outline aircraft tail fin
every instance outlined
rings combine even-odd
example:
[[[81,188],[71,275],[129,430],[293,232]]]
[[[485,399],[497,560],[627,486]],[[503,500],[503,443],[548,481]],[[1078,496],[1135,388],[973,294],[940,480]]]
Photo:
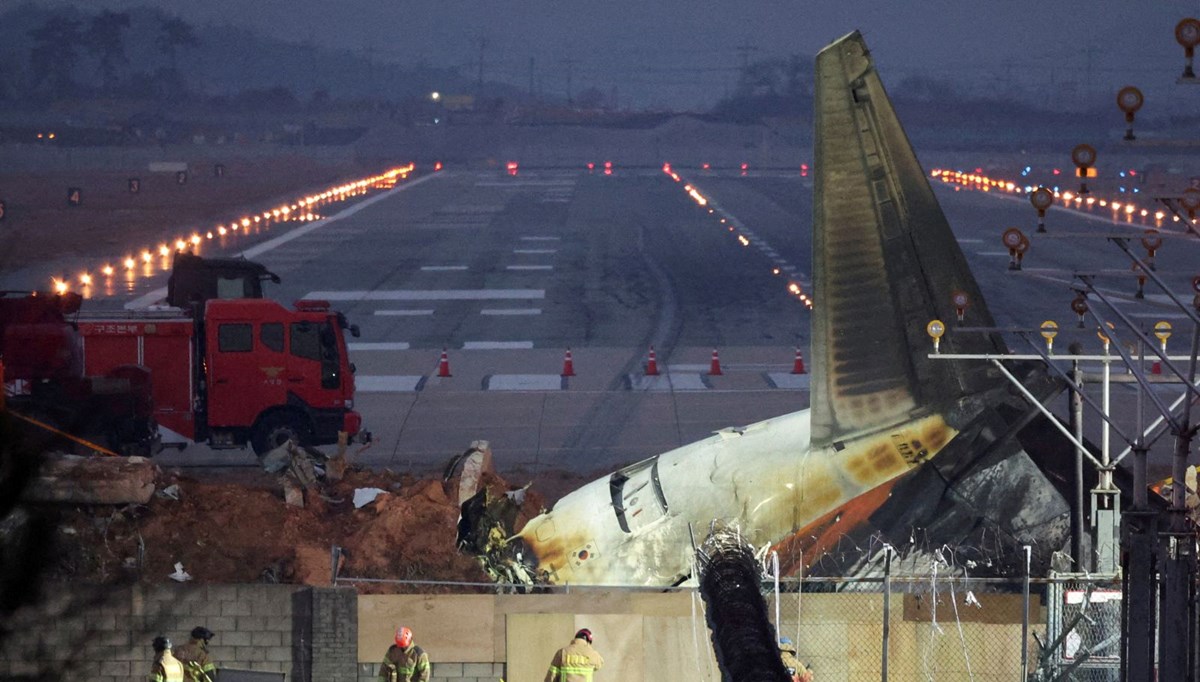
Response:
[[[846,435],[881,428],[992,385],[996,381],[984,362],[929,360],[933,347],[925,326],[935,318],[951,326],[956,322],[955,293],[968,299],[963,325],[989,327],[995,326],[975,280],[889,100],[861,34],[855,31],[825,48],[817,55],[815,104],[814,277],[812,428],[814,446],[829,445]],[[957,334],[942,340],[942,352],[1006,353],[999,334]]]

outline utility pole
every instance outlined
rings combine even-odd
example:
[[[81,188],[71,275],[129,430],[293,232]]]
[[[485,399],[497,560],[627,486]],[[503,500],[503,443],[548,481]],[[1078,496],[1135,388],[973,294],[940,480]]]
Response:
[[[485,57],[485,52],[488,42],[486,36],[481,36],[477,39],[478,49],[477,73],[476,86],[476,99],[482,97]]]
[[[751,54],[759,51],[758,47],[750,43],[748,39],[742,44],[735,47],[735,49],[740,57],[740,67],[743,73],[747,70],[749,63],[749,58]]]
[[[578,60],[574,58],[565,58],[559,61],[566,67],[566,92],[568,105],[573,107],[573,96],[572,83],[573,69],[574,65],[578,63]]]
[[[742,44],[735,47],[735,50],[738,54],[740,58],[740,67],[738,79],[742,79],[746,77],[749,65],[749,59],[751,54],[759,51],[758,47],[750,43],[748,37]]]

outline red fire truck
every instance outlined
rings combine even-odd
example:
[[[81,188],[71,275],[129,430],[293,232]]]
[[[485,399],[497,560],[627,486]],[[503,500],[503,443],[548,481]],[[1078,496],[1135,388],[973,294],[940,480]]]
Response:
[[[81,320],[78,324],[82,342],[85,374],[102,375],[124,365],[143,366],[150,371],[155,418],[166,441],[207,441],[212,448],[237,448],[249,443],[260,454],[293,439],[311,445],[336,443],[339,430],[354,436],[361,430],[361,417],[354,410],[354,381],[343,332],[349,328],[343,316],[323,301],[297,301],[293,310],[266,299],[207,300],[202,318],[195,319],[179,312],[139,312],[135,315]]]
[[[175,307],[79,317],[79,296],[9,292],[0,298],[0,351],[11,410],[41,415],[60,429],[119,451],[140,452],[157,449],[157,436],[168,443],[206,442],[213,448],[235,448],[250,444],[260,455],[291,438],[309,446],[336,443],[339,430],[365,439],[359,414],[354,411],[354,367],[349,363],[344,332],[357,333],[341,313],[331,310],[328,301],[301,300],[291,309],[262,298],[210,298],[202,293],[188,296],[190,311]],[[272,277],[255,264],[232,262],[208,279],[233,282]],[[261,288],[237,285],[238,295],[261,296]]]

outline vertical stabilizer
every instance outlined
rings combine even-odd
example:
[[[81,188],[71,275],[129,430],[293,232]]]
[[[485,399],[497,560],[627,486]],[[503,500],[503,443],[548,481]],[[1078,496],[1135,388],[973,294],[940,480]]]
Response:
[[[830,445],[845,435],[885,427],[991,385],[985,365],[929,360],[932,345],[924,327],[935,318],[952,325],[957,320],[952,295],[961,291],[970,301],[963,325],[994,326],[975,281],[886,94],[862,36],[857,31],[829,45],[817,56],[815,105],[814,282],[812,429],[814,446]],[[1003,352],[1003,341],[994,334],[957,334],[943,341],[943,352]]]

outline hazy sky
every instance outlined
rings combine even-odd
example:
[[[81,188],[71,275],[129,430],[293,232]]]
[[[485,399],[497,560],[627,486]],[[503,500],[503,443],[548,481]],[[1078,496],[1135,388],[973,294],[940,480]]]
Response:
[[[233,23],[284,38],[313,41],[326,46],[366,50],[381,58],[475,68],[482,38],[485,77],[527,86],[532,56],[535,83],[548,92],[564,91],[569,58],[575,92],[590,85],[646,105],[661,97],[665,103],[692,105],[708,104],[732,84],[745,45],[750,59],[799,53],[810,55],[831,40],[856,28],[863,31],[888,82],[916,73],[963,81],[981,89],[996,85],[1032,88],[1039,82],[1070,93],[1113,91],[1135,81],[1149,91],[1171,82],[1183,69],[1183,51],[1173,40],[1173,27],[1180,18],[1200,15],[1200,0],[875,0],[407,0],[92,0],[80,5],[89,9],[156,6],[197,23]],[[67,0],[34,0],[43,5],[72,4]]]

